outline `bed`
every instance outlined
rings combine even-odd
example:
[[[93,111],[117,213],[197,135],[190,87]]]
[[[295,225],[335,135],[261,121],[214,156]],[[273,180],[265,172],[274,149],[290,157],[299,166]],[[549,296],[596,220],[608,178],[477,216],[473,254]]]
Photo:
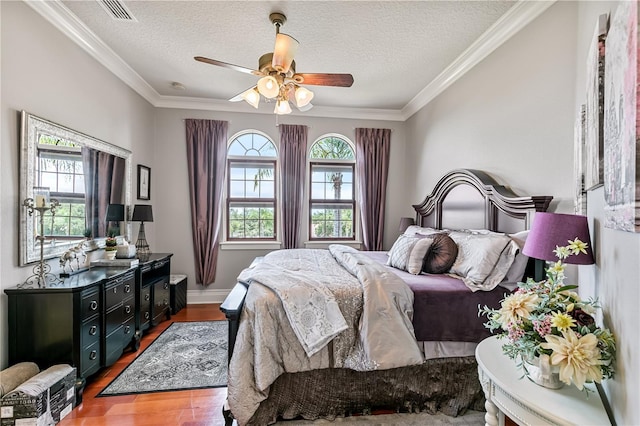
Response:
[[[423,202],[415,205],[416,225],[408,228],[388,252],[360,252],[341,246],[331,246],[329,250],[294,250],[273,252],[255,262],[240,275],[238,283],[221,306],[229,321],[229,381],[226,420],[235,417],[240,425],[267,425],[279,419],[306,418],[333,418],[380,408],[401,411],[425,411],[456,416],[470,409],[483,409],[484,396],[477,377],[477,367],[473,353],[478,342],[489,336],[478,315],[478,305],[495,307],[514,284],[509,278],[518,256],[516,236],[529,228],[536,211],[547,211],[552,196],[518,196],[482,171],[459,168],[444,175]],[[433,252],[433,240],[442,232],[456,243],[455,263],[446,271],[458,273],[462,278],[444,274],[425,274],[419,269],[410,273],[399,269],[399,260],[410,270],[410,252],[415,259],[418,246],[426,246],[429,253]],[[499,241],[506,241],[494,260],[492,251],[478,256],[479,245]],[[326,307],[322,313],[303,311],[301,300]],[[474,274],[488,264],[492,271],[476,281]],[[322,280],[312,273],[313,268],[324,271]],[[408,241],[412,244],[406,253],[399,257]],[[276,264],[288,267],[284,273]]]

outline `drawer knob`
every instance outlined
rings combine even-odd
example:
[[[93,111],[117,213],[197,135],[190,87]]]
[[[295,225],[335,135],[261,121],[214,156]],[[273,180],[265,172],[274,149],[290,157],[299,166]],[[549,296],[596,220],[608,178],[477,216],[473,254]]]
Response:
[[[94,325],[90,327],[89,334],[93,336],[94,335],[97,333],[97,326]]]
[[[113,293],[116,294],[117,292],[117,287],[114,287],[113,289]]]
[[[131,313],[131,306],[127,305],[125,307],[125,313],[127,314]]]
[[[98,306],[98,305],[97,301],[93,300],[90,303],[90,309],[93,311],[97,310]]]
[[[89,359],[91,360],[95,360],[97,356],[97,351],[93,350],[92,350],[89,355]]]
[[[128,284],[127,283],[124,287],[125,294],[126,293],[130,293],[131,291],[131,286]]]
[[[144,300],[147,301],[151,300],[150,299],[150,295],[149,294],[145,294]]]
[[[168,289],[169,284],[165,282],[164,285],[164,289]]]
[[[146,313],[145,311],[144,317],[145,319],[149,319],[150,315],[148,311]]]
[[[126,327],[125,325],[124,332],[125,334],[129,334],[130,330],[131,327],[128,324]]]

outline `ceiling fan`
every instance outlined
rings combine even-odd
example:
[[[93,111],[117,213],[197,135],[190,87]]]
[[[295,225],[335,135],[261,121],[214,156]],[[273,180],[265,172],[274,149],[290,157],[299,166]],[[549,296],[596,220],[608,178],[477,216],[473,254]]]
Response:
[[[286,114],[291,113],[290,101],[302,111],[306,111],[312,107],[310,102],[314,96],[313,92],[300,85],[308,85],[350,87],[354,82],[352,74],[320,73],[297,73],[294,58],[298,48],[299,42],[289,35],[280,32],[280,28],[286,21],[286,15],[276,12],[269,15],[270,20],[276,29],[276,38],[274,50],[261,56],[257,70],[244,67],[200,56],[193,57],[197,61],[227,68],[261,77],[255,86],[230,99],[232,102],[244,100],[254,107],[258,108],[260,97],[263,96],[268,100],[276,99],[275,114]]]

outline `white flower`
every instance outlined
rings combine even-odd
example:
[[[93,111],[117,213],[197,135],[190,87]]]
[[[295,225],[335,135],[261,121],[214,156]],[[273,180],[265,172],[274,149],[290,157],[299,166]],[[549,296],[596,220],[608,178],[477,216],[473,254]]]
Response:
[[[539,298],[536,294],[530,293],[514,293],[507,297],[503,300],[501,309],[499,311],[500,317],[499,319],[505,329],[506,329],[508,323],[511,322],[515,323],[520,319],[527,319],[531,313],[537,306]]]
[[[552,350],[551,361],[551,365],[559,365],[560,369],[560,379],[565,383],[569,385],[573,382],[581,391],[584,386],[585,382],[600,382],[602,377],[602,371],[600,365],[604,364],[600,359],[600,352],[597,347],[598,341],[597,337],[590,333],[579,338],[572,329],[562,330],[562,337],[553,335],[549,335],[545,336],[547,343],[541,343],[541,347],[544,349]]]

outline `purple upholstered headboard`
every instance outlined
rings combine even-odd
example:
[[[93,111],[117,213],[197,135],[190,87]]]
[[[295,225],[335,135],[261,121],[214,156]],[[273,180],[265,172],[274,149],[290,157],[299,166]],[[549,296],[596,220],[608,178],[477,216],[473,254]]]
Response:
[[[416,211],[416,225],[441,229],[487,229],[499,232],[513,233],[530,228],[533,216],[536,211],[546,211],[553,196],[518,196],[509,189],[499,184],[486,173],[478,170],[468,169],[458,169],[445,174],[435,186],[433,190],[421,204],[412,205]]]

